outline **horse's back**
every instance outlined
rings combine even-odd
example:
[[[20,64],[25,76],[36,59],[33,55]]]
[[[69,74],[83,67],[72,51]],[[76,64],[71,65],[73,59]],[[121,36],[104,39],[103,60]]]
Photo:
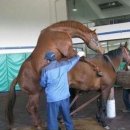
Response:
[[[71,20],[67,20],[65,21],[61,21],[53,24],[46,28],[46,29],[50,29],[51,30],[56,29],[61,31],[62,29],[65,33],[67,31],[68,33],[68,31],[72,32],[73,30],[77,31],[81,30],[79,31],[86,33],[84,32],[92,31],[90,29],[83,24],[77,21]]]
[[[71,85],[72,83],[74,87],[78,89],[85,90],[95,90],[99,89],[100,85],[100,78],[97,77],[96,73],[91,66],[86,63],[82,62],[78,62],[74,68],[69,72],[69,81]]]
[[[103,77],[99,77],[93,67],[92,67],[88,64],[84,62],[78,62],[74,68],[69,72],[69,78],[70,84],[75,84],[75,88],[81,89],[84,90],[99,90],[102,85],[109,86],[115,82],[116,75],[112,68],[112,66],[108,64],[109,63],[105,61],[104,56],[100,55],[96,55],[95,57],[87,59],[89,61],[93,63],[98,67],[101,69],[99,70],[103,72]]]

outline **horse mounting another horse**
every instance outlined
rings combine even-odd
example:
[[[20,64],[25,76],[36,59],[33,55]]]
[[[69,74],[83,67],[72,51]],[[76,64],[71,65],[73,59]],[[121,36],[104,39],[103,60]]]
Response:
[[[21,88],[22,91],[26,92],[29,96],[28,102],[26,106],[27,111],[28,111],[32,118],[33,122],[34,125],[39,129],[41,128],[42,124],[42,122],[38,112],[40,96],[42,91],[39,82],[41,69],[46,65],[47,65],[46,60],[44,60],[44,56],[47,51],[53,51],[56,55],[56,59],[59,60],[64,57],[69,58],[75,55],[76,53],[72,46],[72,38],[74,37],[78,37],[82,39],[89,48],[93,50],[102,54],[104,53],[104,50],[99,43],[97,37],[96,33],[80,23],[75,21],[63,21],[51,25],[43,30],[42,30],[38,39],[37,44],[33,52],[32,53],[25,61],[22,65],[19,72],[17,77],[13,80],[11,86],[10,85],[9,100],[7,106],[7,117],[9,122],[10,128],[12,127],[13,123],[13,109],[15,102],[16,97],[15,92],[15,87],[17,83],[18,83]]]
[[[98,66],[103,73],[103,75],[102,77],[98,77],[92,67],[87,63],[85,63],[86,58],[84,58],[84,60],[77,63],[75,67],[69,72],[69,81],[70,85],[73,88],[85,91],[91,90],[95,90],[100,92],[100,96],[98,100],[98,110],[96,116],[98,121],[105,127],[107,126],[106,115],[106,105],[108,97],[109,97],[110,91],[114,84],[116,80],[116,73],[119,66],[122,61],[123,60],[129,63],[130,63],[130,58],[129,51],[127,47],[127,42],[124,46],[120,46],[119,48],[108,52],[103,55],[97,55],[93,58],[87,59],[87,61],[89,61],[93,63]]]

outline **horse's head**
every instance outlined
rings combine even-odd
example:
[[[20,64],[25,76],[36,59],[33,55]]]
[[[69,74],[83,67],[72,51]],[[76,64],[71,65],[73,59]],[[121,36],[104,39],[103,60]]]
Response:
[[[92,49],[98,53],[104,54],[105,53],[105,49],[103,48],[98,40],[97,35],[95,31],[96,30],[92,31],[91,32],[90,39],[91,39],[89,44],[88,47],[90,48],[94,48]]]
[[[98,40],[97,33],[96,35],[96,30],[92,31],[91,32],[91,39],[89,44],[88,47],[93,48],[93,50],[97,52],[98,53],[104,54],[105,53],[105,49],[103,48]]]
[[[129,51],[127,42],[126,41],[125,45],[120,45],[121,50],[122,48],[122,52],[123,60],[126,61],[129,65],[130,63],[130,51]]]

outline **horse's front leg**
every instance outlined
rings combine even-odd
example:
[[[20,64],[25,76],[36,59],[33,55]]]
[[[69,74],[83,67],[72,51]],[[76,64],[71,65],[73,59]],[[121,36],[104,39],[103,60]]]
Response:
[[[30,94],[29,97],[28,102],[26,106],[26,108],[29,114],[31,115],[33,123],[37,130],[43,130],[43,126],[42,121],[39,114],[38,110],[40,101],[40,93],[36,93],[34,94]]]
[[[106,101],[102,100],[102,98],[99,98],[97,102],[98,106],[98,111],[96,115],[96,117],[99,123],[100,122],[104,128],[105,127],[107,126],[106,119]]]
[[[107,88],[105,89],[102,91],[101,90],[101,95],[98,100],[97,103],[98,107],[98,111],[96,115],[97,120],[102,124],[102,126],[107,128],[108,130],[109,128],[107,125],[106,109],[107,100],[110,92],[110,89]]]

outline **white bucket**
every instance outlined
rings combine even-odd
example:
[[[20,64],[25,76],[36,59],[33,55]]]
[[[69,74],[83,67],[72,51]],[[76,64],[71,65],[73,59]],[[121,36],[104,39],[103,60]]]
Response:
[[[115,99],[111,99],[113,100],[107,100],[107,117],[110,118],[115,118],[116,116],[115,102]]]

